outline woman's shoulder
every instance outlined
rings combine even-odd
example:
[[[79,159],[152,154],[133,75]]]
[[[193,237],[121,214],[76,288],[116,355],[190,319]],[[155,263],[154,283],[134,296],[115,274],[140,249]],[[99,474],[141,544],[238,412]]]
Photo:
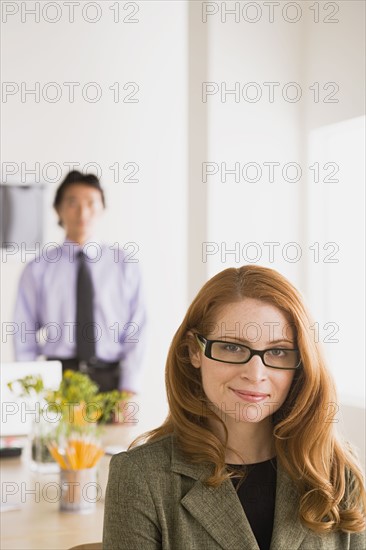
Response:
[[[148,441],[127,451],[114,455],[111,460],[111,466],[125,469],[129,468],[133,469],[137,468],[142,469],[145,473],[150,472],[154,473],[158,470],[169,468],[171,463],[172,449],[174,445],[174,434],[168,434],[152,441]]]

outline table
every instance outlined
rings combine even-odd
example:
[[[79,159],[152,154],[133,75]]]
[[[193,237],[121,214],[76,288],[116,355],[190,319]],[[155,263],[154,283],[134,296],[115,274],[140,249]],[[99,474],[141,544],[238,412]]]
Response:
[[[111,457],[106,455],[100,461],[98,471],[98,483],[101,488],[101,498],[97,502],[95,511],[87,515],[59,512],[58,492],[56,488],[59,484],[59,474],[42,474],[30,471],[30,452],[29,445],[26,445],[20,458],[1,459],[0,469],[1,479],[1,504],[14,505],[17,509],[1,512],[0,516],[1,526],[1,550],[66,550],[71,547],[83,543],[98,542],[102,541],[102,534],[105,490],[107,482],[109,461]],[[103,446],[116,445],[127,448],[130,442],[141,433],[141,429],[129,426],[117,425],[105,426],[105,431],[102,437]]]

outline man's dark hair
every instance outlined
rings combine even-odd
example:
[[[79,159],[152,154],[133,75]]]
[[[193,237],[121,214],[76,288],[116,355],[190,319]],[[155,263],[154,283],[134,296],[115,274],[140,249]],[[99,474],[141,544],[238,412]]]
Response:
[[[100,184],[99,178],[93,174],[86,174],[84,175],[80,172],[75,170],[68,173],[57,189],[53,205],[56,210],[59,207],[62,201],[65,191],[71,186],[77,184],[88,186],[98,190],[100,192],[103,205],[105,208],[105,201],[104,192]],[[62,225],[60,221],[59,220],[59,225]]]

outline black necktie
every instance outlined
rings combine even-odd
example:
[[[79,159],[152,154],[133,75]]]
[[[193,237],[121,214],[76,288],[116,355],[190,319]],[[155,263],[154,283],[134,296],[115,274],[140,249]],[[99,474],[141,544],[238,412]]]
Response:
[[[93,298],[94,294],[90,271],[85,254],[82,252],[79,253],[79,265],[77,277],[77,290],[76,295],[77,299],[76,306],[76,353],[78,360],[94,363],[96,354],[94,318],[93,309]]]

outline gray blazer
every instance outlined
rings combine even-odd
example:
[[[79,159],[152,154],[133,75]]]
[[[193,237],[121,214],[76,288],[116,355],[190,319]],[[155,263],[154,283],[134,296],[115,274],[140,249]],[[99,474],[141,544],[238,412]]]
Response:
[[[212,470],[209,464],[193,464],[186,461],[175,444],[174,436],[168,435],[154,442],[145,444],[130,451],[115,455],[111,460],[105,507],[103,542],[103,550],[260,550],[230,479],[217,488],[206,487],[202,482]],[[271,546],[271,550],[366,550],[365,532],[359,534],[335,533],[320,536],[302,526],[298,518],[298,496],[293,482],[278,463],[274,524]]]

